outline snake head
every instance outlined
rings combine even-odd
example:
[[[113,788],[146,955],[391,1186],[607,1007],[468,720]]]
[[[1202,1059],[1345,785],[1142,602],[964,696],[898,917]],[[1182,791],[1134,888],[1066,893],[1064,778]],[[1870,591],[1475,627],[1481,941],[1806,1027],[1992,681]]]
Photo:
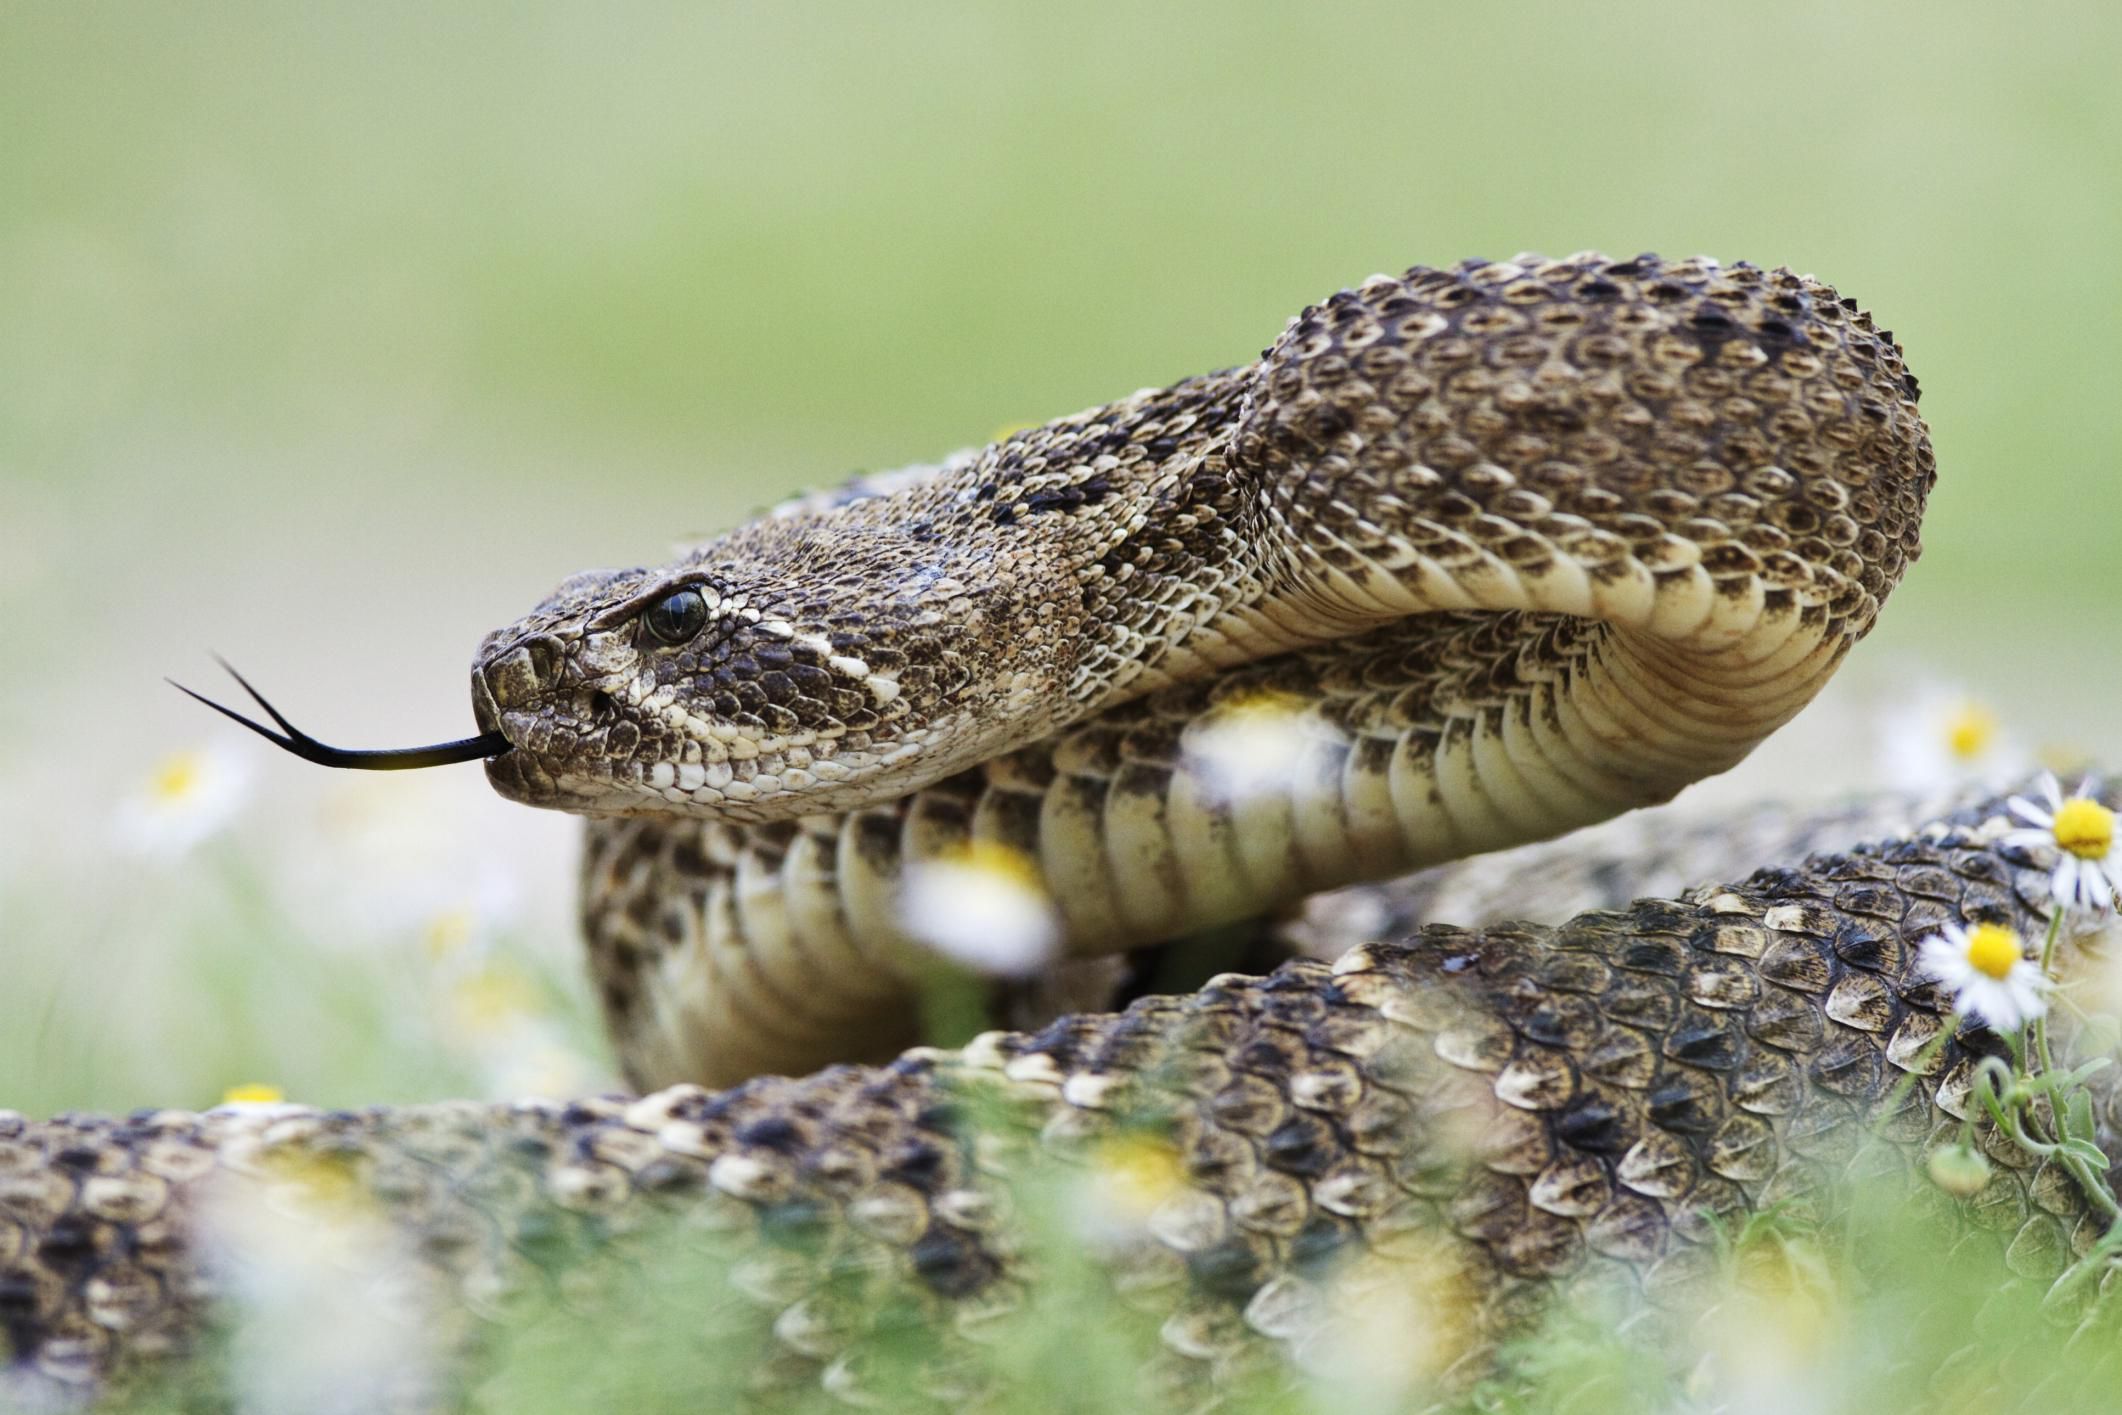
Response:
[[[783,519],[740,531],[664,567],[584,573],[569,578],[527,616],[483,641],[472,674],[473,709],[482,731],[504,735],[512,749],[487,760],[488,779],[503,796],[529,804],[595,815],[681,814],[754,822],[859,806],[925,783],[990,755],[995,730],[1038,728],[1040,688],[1050,680],[1010,636],[982,631],[1013,593],[894,526],[817,525]]]

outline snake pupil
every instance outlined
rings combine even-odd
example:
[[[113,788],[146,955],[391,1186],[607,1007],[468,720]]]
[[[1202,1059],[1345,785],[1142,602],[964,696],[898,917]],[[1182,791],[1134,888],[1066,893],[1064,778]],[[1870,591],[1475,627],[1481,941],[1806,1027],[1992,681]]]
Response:
[[[651,636],[663,644],[674,646],[690,641],[705,626],[708,616],[707,604],[699,590],[687,588],[674,592],[649,608],[644,617],[644,623]]]

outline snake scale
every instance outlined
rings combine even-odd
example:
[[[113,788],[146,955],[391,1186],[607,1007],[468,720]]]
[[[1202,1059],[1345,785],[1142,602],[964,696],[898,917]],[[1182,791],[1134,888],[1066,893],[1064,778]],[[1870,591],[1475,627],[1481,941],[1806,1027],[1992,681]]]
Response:
[[[890,1342],[919,1331],[927,1356],[896,1390],[960,1400],[981,1324],[1038,1298],[1043,1268],[1014,1232],[1016,1179],[1049,1153],[1096,1175],[1132,1144],[1172,1156],[1177,1176],[1097,1265],[1160,1334],[1153,1357],[1181,1383],[1316,1346],[1346,1294],[1413,1265],[1452,1293],[1439,1379],[1469,1379],[1565,1278],[1608,1272],[1655,1299],[1701,1271],[1715,1217],[1824,1192],[1875,1127],[1911,1146],[1958,1122],[1981,1032],[1925,1057],[1950,1003],[1913,971],[1914,941],[1943,922],[1981,916],[2039,929],[2046,899],[2032,862],[1996,842],[1996,801],[1666,901],[1610,901],[1561,925],[1420,926],[1400,907],[1337,930],[1337,959],[1300,958],[1177,996],[1136,996],[1099,973],[1109,1012],[1078,1012],[951,1051],[906,1046],[921,959],[893,900],[909,869],[986,847],[1020,860],[1057,910],[1063,967],[1093,964],[1340,886],[1549,835],[1669,796],[1736,761],[1815,694],[1911,562],[1934,463],[1899,347],[1848,299],[1789,270],[1578,255],[1379,276],[1300,314],[1257,361],[1016,433],[985,449],[794,503],[657,568],[582,574],[480,648],[472,677],[477,753],[503,796],[591,815],[584,911],[593,972],[635,1100],[30,1120],[0,1112],[0,1317],[18,1389],[85,1390],[196,1348],[225,1282],[217,1195],[356,1213],[407,1255],[402,1279],[429,1338],[460,1355],[561,1250],[667,1248],[676,1222],[757,1317],[746,1388],[861,1394]],[[1996,1236],[2015,1270],[2053,1273],[2098,1227],[2051,1167],[2006,1154],[1962,1222]],[[1198,750],[1219,723],[1265,704],[1294,744],[1268,790],[1224,792]]]

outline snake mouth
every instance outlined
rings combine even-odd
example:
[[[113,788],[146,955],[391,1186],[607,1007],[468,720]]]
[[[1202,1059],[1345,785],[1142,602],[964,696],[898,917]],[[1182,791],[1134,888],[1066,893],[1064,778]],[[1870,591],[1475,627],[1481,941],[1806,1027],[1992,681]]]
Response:
[[[416,769],[496,758],[512,751],[513,744],[500,731],[481,721],[482,732],[473,737],[421,747],[401,749],[350,749],[327,746],[292,724],[225,660],[216,659],[280,730],[275,730],[171,680],[171,686],[295,756],[320,765],[341,769],[386,770]]]

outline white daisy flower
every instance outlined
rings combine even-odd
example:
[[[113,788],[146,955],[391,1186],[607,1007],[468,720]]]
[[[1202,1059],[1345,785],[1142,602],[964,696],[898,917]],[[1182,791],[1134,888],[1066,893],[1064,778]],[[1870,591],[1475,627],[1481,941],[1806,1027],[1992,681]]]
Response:
[[[2093,797],[2091,781],[2082,782],[2076,792],[2065,798],[2054,775],[2045,772],[2038,785],[2047,807],[2023,797],[2010,798],[2010,811],[2030,826],[2005,833],[2000,842],[2009,845],[2050,847],[2057,854],[2052,876],[2052,894],[2062,906],[2100,915],[2114,908],[2122,889],[2122,850],[2118,850],[2116,813]]]
[[[1172,1201],[1182,1201],[1189,1192],[1184,1165],[1172,1143],[1157,1135],[1125,1132],[1096,1142],[1094,1163],[1086,1168],[1074,1197],[1076,1201],[1075,1225],[1081,1237],[1110,1245],[1138,1242],[1151,1230],[1150,1226],[1161,1207]]]
[[[245,1411],[360,1412],[431,1407],[445,1388],[436,1288],[406,1238],[348,1169],[326,1155],[259,1142],[270,1115],[237,1115],[225,1122],[251,1142],[260,1163],[247,1170],[216,1169],[195,1194],[193,1238],[218,1300],[234,1408]]]
[[[1291,694],[1271,690],[1225,699],[1184,731],[1181,744],[1182,759],[1214,800],[1234,804],[1265,796],[1284,796],[1293,788],[1314,740],[1334,728],[1307,717],[1305,701]]]
[[[2044,1014],[2052,981],[2027,957],[2020,937],[2007,926],[1983,921],[1970,928],[1952,923],[1919,944],[1918,963],[1920,972],[1953,990],[1955,1011],[1998,1031],[2013,1031]]]
[[[1940,792],[1971,783],[1998,786],[2021,777],[2034,763],[2024,745],[2006,731],[1998,714],[1990,705],[1961,689],[1934,683],[1917,688],[1909,699],[1899,704],[1880,721],[1881,766],[1890,785],[1913,792]]]
[[[975,842],[959,852],[910,865],[899,900],[900,925],[912,938],[985,975],[1021,976],[1042,968],[1059,952],[1062,942],[1061,920],[1035,865],[1018,851],[993,843]]]
[[[224,1091],[220,1102],[208,1113],[213,1114],[243,1114],[275,1116],[306,1111],[310,1107],[288,1101],[280,1088],[269,1083],[247,1082],[230,1087]]]
[[[217,745],[178,752],[162,760],[140,786],[120,804],[112,824],[118,846],[136,856],[176,859],[228,826],[250,793],[256,765],[252,756],[226,745]]]

